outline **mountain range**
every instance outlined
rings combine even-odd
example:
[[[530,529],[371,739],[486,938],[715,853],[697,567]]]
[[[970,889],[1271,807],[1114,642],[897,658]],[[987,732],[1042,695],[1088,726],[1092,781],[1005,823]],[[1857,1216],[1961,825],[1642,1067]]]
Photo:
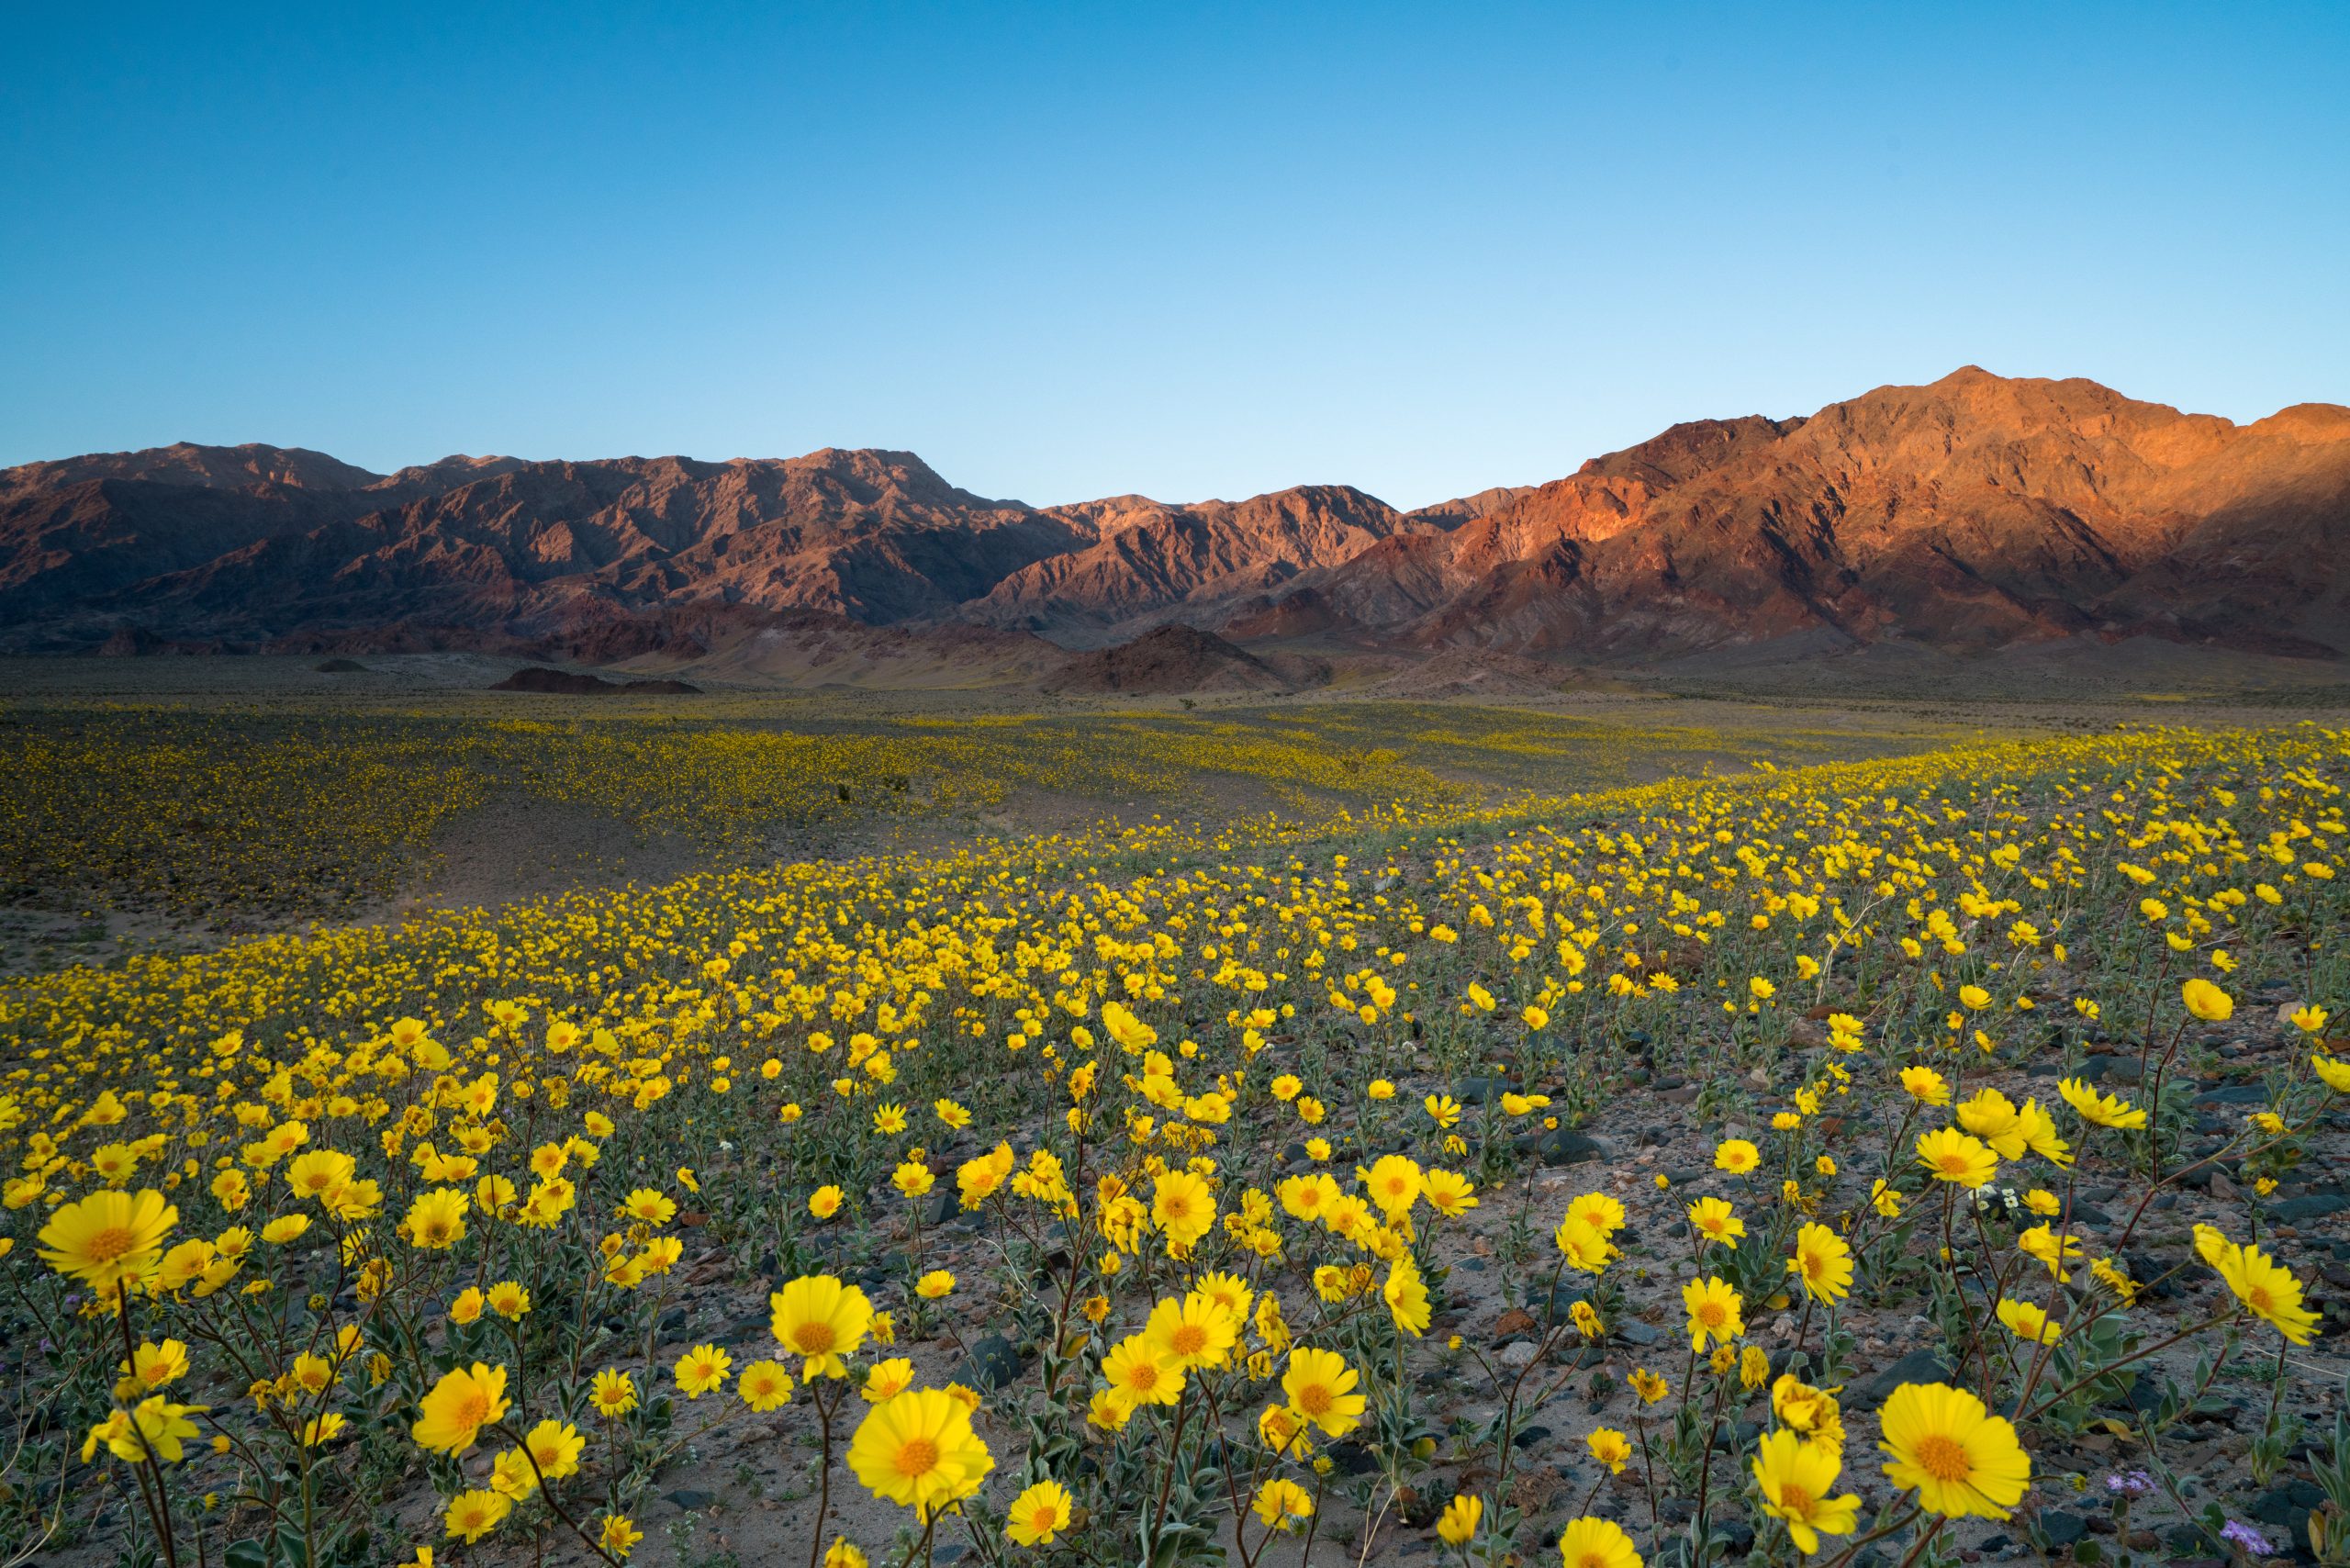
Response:
[[[0,651],[524,649],[585,660],[712,652],[744,637],[946,639],[1020,666],[1023,647],[1106,648],[1169,625],[1216,633],[1250,647],[1472,649],[1590,663],[1632,662],[1791,638],[1836,648],[1894,642],[1971,653],[2065,638],[2143,636],[2311,659],[2350,653],[2350,408],[2303,403],[2247,425],[2132,399],[2088,380],[2010,379],[1968,366],[1928,386],[1880,387],[1805,417],[1697,420],[1536,487],[1505,487],[1407,512],[1347,485],[1309,485],[1240,500],[1168,504],[1135,495],[1041,509],[957,489],[910,452],[827,449],[792,459],[538,461],[460,455],[381,476],[303,448],[173,446],[0,469]]]

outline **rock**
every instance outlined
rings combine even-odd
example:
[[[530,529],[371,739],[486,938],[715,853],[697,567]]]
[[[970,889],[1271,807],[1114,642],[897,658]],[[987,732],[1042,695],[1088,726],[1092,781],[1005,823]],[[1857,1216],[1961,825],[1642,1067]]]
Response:
[[[702,1491],[688,1489],[679,1489],[666,1495],[666,1498],[682,1511],[694,1512],[707,1510],[715,1499],[713,1495]]]
[[[971,1344],[969,1356],[956,1374],[956,1379],[982,1391],[1001,1389],[1017,1379],[1024,1369],[1025,1363],[1017,1348],[1008,1338],[992,1334]]]
[[[1535,1155],[1544,1166],[1556,1167],[1613,1158],[1613,1151],[1599,1140],[1576,1131],[1563,1127],[1519,1139],[1516,1147],[1522,1152]]]
[[[1882,1403],[1901,1383],[1947,1382],[1951,1374],[1935,1351],[1930,1349],[1921,1348],[1910,1351],[1888,1367],[1854,1386],[1865,1406],[1873,1407]]]
[[[2042,1509],[2037,1519],[2040,1534],[2050,1546],[2057,1548],[2069,1547],[2082,1539],[2087,1531],[2087,1522],[2081,1516],[2058,1510]]]
[[[1528,1367],[1539,1358],[1539,1347],[1531,1340],[1519,1339],[1504,1346],[1496,1355],[1496,1361],[1503,1367],[1514,1370]]]
[[[2333,1215],[2350,1208],[2350,1198],[2333,1195],[2311,1195],[2283,1200],[2269,1205],[2269,1215],[2274,1222],[2296,1224]]]
[[[1482,1105],[1509,1091],[1511,1086],[1507,1080],[1491,1076],[1480,1076],[1462,1079],[1454,1092],[1456,1099],[1464,1105]]]

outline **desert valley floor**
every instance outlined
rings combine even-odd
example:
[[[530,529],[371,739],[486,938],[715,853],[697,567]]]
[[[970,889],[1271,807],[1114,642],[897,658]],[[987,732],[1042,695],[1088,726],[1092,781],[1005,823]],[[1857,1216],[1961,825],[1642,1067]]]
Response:
[[[179,1562],[760,1563],[1392,1563],[1587,1561],[2223,1561],[2350,1552],[2350,1434],[2336,1428],[2350,1326],[2350,969],[2344,964],[2350,687],[2289,661],[2219,667],[2155,644],[2132,660],[1549,674],[1502,662],[1347,669],[1310,689],[1139,696],[918,684],[776,688],[688,670],[685,689],[491,690],[524,663],[480,654],[0,661],[0,1562],[157,1562],[164,1520]]]

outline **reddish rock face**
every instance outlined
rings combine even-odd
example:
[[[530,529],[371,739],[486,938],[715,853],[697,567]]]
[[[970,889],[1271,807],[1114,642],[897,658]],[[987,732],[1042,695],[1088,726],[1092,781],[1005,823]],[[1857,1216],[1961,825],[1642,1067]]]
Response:
[[[2132,400],[2089,381],[2009,380],[1969,367],[1928,386],[1885,386],[1804,419],[1696,420],[1540,487],[1499,488],[1406,514],[1348,487],[1304,487],[1243,501],[1168,505],[1134,496],[1043,510],[957,490],[908,453],[828,450],[789,460],[539,462],[460,456],[381,476],[301,449],[176,447],[36,464],[0,473],[0,649],[234,645],[337,649],[536,645],[622,658],[812,614],[820,623],[916,629],[966,623],[1083,647],[1113,644],[1169,623],[1248,639],[1295,637],[1629,659],[1795,635],[1842,644],[1895,639],[1968,650],[2075,634],[2151,634],[2257,651],[2326,655],[2350,648],[2342,573],[2350,525],[2350,409],[2304,404],[2247,426]]]
[[[2247,426],[2129,399],[2089,381],[2007,380],[1970,367],[1927,386],[1881,388],[1803,420],[1699,421],[1602,459],[1438,537],[1386,540],[1337,567],[1307,573],[1235,612],[1225,630],[1240,637],[1315,633],[1367,641],[1636,657],[1822,631],[1852,643],[1904,637],[1944,648],[1975,649],[2087,632],[2115,636],[2146,633],[2268,653],[2331,654],[2350,647],[2340,572],[2350,531],[2350,409],[2305,404]]]

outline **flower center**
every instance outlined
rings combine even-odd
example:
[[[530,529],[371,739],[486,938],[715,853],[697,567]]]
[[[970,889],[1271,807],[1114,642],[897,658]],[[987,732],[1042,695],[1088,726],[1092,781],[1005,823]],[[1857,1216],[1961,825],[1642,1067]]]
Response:
[[[895,1467],[900,1474],[911,1478],[924,1476],[936,1467],[940,1455],[936,1444],[928,1438],[915,1438],[907,1440],[900,1448],[895,1459]]]
[[[477,1390],[472,1390],[462,1395],[455,1405],[453,1413],[454,1425],[466,1429],[476,1428],[488,1419],[490,1403],[487,1394]]]
[[[2255,1284],[2248,1291],[2246,1299],[2255,1311],[2261,1313],[2270,1312],[2274,1306],[2274,1298],[2267,1286]]]
[[[1916,1449],[1917,1463],[1930,1476],[1941,1483],[1964,1480],[1971,1473],[1972,1465],[1964,1445],[1947,1434],[1936,1433],[1928,1436],[1919,1442]]]
[[[1725,1313],[1719,1304],[1707,1300],[1697,1308],[1698,1319],[1709,1327],[1719,1327],[1725,1319]]]
[[[1333,1405],[1334,1397],[1331,1392],[1326,1385],[1312,1383],[1302,1388],[1297,1396],[1297,1406],[1308,1416],[1318,1417],[1326,1414]]]
[[[1805,1489],[1794,1483],[1782,1483],[1779,1489],[1781,1506],[1788,1513],[1799,1518],[1807,1518],[1812,1510],[1814,1500]]]
[[[1204,1327],[1192,1323],[1183,1323],[1175,1329],[1170,1338],[1170,1346],[1178,1354],[1189,1357],[1197,1355],[1204,1349],[1208,1337]]]
[[[136,1237],[129,1228],[119,1226],[110,1226],[94,1233],[84,1244],[84,1250],[94,1261],[111,1262],[129,1252],[135,1244]]]
[[[792,1332],[792,1343],[799,1351],[807,1356],[830,1354],[835,1347],[836,1336],[831,1325],[825,1322],[812,1321],[796,1326]]]
[[[1155,1387],[1158,1380],[1158,1369],[1155,1362],[1146,1361],[1136,1361],[1129,1370],[1127,1379],[1130,1386],[1141,1393],[1147,1393]]]

